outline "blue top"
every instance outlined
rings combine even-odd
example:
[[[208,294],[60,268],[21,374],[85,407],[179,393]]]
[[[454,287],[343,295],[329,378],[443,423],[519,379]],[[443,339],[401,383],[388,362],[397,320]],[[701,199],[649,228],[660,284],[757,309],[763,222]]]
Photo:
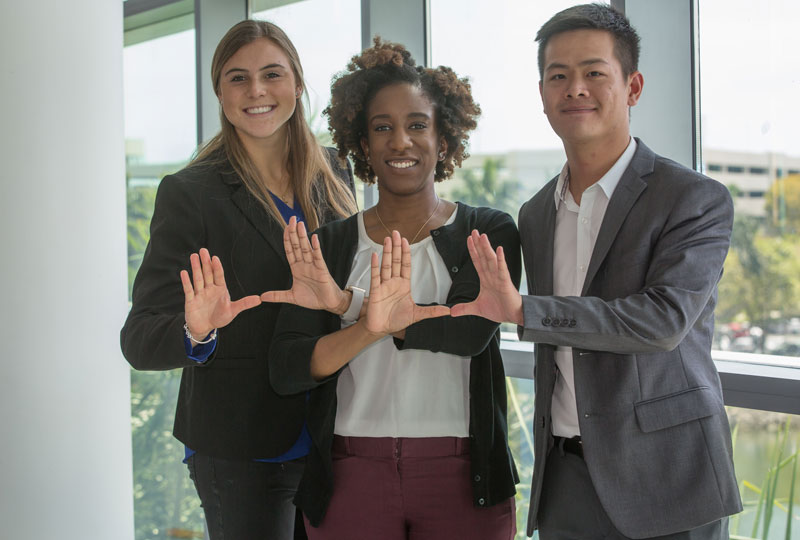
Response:
[[[282,455],[272,458],[254,459],[254,461],[265,462],[283,462],[293,460],[308,455],[312,442],[305,422],[304,421],[299,437],[291,448]],[[204,363],[215,350],[217,341],[216,339],[207,344],[199,344],[193,347],[189,338],[184,336],[186,353],[189,358],[199,363]],[[295,199],[295,208],[290,207],[281,199],[270,192],[272,198],[284,221],[288,223],[291,217],[295,216],[298,222],[305,221],[304,213]],[[185,446],[185,453],[184,462],[196,452]],[[203,340],[209,339],[208,335]],[[308,399],[308,392],[306,398]]]

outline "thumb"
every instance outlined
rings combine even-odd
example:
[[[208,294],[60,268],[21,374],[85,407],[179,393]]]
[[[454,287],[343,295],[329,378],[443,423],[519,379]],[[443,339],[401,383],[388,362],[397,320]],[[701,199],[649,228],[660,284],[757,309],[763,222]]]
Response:
[[[244,297],[236,301],[231,303],[231,310],[234,317],[243,311],[257,306],[261,304],[261,300],[259,296],[255,295]]]
[[[293,297],[290,290],[282,290],[280,291],[269,291],[264,293],[260,296],[260,300],[264,302],[279,303],[293,303]]]
[[[441,305],[434,305],[432,306],[417,306],[414,312],[414,323],[426,319],[447,316],[450,315],[451,310],[449,307]]]
[[[477,305],[475,301],[472,302],[456,304],[450,308],[450,314],[452,317],[456,317],[472,315],[478,315],[479,311]]]

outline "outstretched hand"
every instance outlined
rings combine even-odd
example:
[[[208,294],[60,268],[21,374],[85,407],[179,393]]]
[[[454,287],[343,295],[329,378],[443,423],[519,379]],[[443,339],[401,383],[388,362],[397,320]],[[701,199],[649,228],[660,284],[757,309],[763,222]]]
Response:
[[[442,305],[422,306],[415,304],[411,296],[411,251],[408,241],[400,236],[399,231],[392,231],[392,237],[384,240],[383,252],[380,263],[378,253],[373,253],[371,263],[371,282],[365,324],[368,331],[377,334],[390,334],[398,332],[419,321],[430,318],[450,315],[450,308]]]
[[[478,297],[472,302],[454,305],[451,309],[451,316],[476,315],[497,322],[510,322],[523,325],[522,299],[511,279],[505,259],[502,246],[498,247],[496,253],[492,248],[491,244],[486,234],[480,234],[475,229],[467,239],[467,245],[472,260],[480,279],[480,291]]]
[[[340,314],[345,311],[348,298],[332,278],[324,261],[317,235],[313,235],[310,241],[304,224],[292,217],[286,227],[283,236],[285,252],[291,269],[293,281],[291,289],[265,292],[261,296],[261,300],[267,302],[279,302],[295,304],[306,308],[326,310]]]
[[[245,310],[260,305],[260,298],[256,295],[246,296],[232,303],[225,281],[222,264],[217,256],[211,257],[207,249],[203,248],[197,253],[190,254],[190,262],[192,274],[191,280],[188,271],[182,269],[180,276],[185,296],[185,322],[193,337],[200,341],[213,330],[227,325],[240,313]]]

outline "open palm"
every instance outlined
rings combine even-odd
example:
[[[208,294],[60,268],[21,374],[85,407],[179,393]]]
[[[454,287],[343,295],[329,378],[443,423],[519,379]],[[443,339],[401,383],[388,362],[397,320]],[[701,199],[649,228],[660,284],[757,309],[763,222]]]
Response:
[[[521,311],[522,299],[517,289],[512,282],[505,259],[502,246],[497,248],[496,253],[492,248],[490,241],[486,235],[473,230],[467,241],[468,249],[480,280],[480,289],[478,297],[472,302],[454,305],[451,310],[452,316],[476,315],[497,322],[512,322],[522,325],[522,318]]]
[[[190,259],[192,274],[191,279],[186,269],[179,272],[185,296],[185,322],[191,333],[197,340],[201,340],[213,330],[228,325],[241,311],[260,305],[260,298],[255,295],[245,297],[232,302],[226,285],[222,265],[218,257],[211,257],[207,249],[203,248],[198,253],[191,254]]]
[[[398,332],[423,319],[448,315],[450,311],[448,307],[439,305],[429,306],[417,306],[411,296],[411,251],[407,240],[400,237],[399,232],[393,231],[391,239],[387,237],[384,242],[383,254],[380,260],[377,253],[373,253],[371,263],[371,275],[370,292],[365,324],[368,331],[378,334],[389,334]]]
[[[302,222],[298,223],[293,216],[285,228],[283,237],[285,250],[292,274],[293,280],[291,290],[269,291],[262,294],[261,299],[266,302],[281,302],[295,304],[306,308],[333,311],[341,307],[345,294],[336,283],[331,276],[322,255],[318,238],[314,234],[309,241],[305,226]]]

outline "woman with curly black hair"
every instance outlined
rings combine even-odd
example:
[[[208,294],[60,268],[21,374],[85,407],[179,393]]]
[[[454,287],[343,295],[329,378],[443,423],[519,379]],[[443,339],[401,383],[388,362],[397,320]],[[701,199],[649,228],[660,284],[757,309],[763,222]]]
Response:
[[[309,391],[308,422],[313,444],[295,501],[305,514],[309,539],[512,539],[515,533],[514,496],[517,476],[507,442],[505,378],[500,354],[498,325],[479,317],[451,318],[448,306],[476,298],[480,284],[464,241],[475,228],[506,250],[509,269],[518,285],[520,264],[518,232],[510,216],[500,211],[445,201],[436,194],[434,183],[448,178],[466,156],[465,145],[481,111],[471,97],[469,84],[447,68],[418,68],[404,47],[375,39],[375,46],[357,55],[333,84],[331,105],[326,109],[340,157],[353,158],[355,174],[368,183],[378,182],[379,204],[348,219],[326,224],[309,239],[304,226],[291,221],[283,237],[294,280],[291,290],[264,294],[263,300],[284,302],[270,354],[270,380],[278,393],[288,394]]]

